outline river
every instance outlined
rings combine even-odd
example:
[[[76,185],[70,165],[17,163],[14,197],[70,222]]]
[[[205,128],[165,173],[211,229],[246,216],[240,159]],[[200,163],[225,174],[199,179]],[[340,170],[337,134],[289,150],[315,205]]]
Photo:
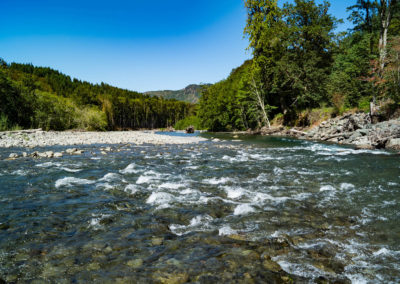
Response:
[[[356,150],[349,147],[276,137],[241,136],[237,142],[228,134],[201,134],[206,137],[218,137],[222,142],[207,142],[189,145],[111,145],[114,150],[106,155],[101,154],[101,145],[81,147],[86,152],[80,156],[65,156],[59,159],[41,159],[23,158],[12,161],[0,160],[0,282],[28,282],[34,280],[74,283],[95,282],[178,283],[190,282],[205,283],[246,283],[283,282],[308,283],[328,281],[347,283],[400,283],[400,166],[398,153],[384,151]],[[0,149],[0,156],[4,157],[14,151],[23,149]],[[41,150],[63,151],[67,147],[49,147]]]

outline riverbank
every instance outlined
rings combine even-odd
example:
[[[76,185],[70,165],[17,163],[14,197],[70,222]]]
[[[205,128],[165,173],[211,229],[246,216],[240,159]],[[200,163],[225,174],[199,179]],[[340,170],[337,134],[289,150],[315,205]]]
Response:
[[[365,113],[352,113],[324,121],[316,126],[308,128],[296,128],[288,129],[282,126],[268,128],[264,128],[259,131],[253,132],[253,134],[284,136],[289,136],[297,138],[318,141],[331,142],[340,144],[353,145],[360,149],[377,149],[400,150],[400,118],[381,122],[374,124],[371,123],[370,115]]]
[[[16,131],[0,132],[0,147],[8,148],[15,147],[24,147],[28,148],[52,146],[58,145],[65,146],[99,144],[123,144],[127,143],[140,145],[145,143],[158,145],[173,144],[185,144],[198,143],[203,141],[207,141],[207,139],[195,136],[191,137],[185,137],[161,135],[157,134],[153,131],[127,131],[105,132],[82,132],[66,131],[62,132],[50,131],[51,132],[39,130],[28,130]]]

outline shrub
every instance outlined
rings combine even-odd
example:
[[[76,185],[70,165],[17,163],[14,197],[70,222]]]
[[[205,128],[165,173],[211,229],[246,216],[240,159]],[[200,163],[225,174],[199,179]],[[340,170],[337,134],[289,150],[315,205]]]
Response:
[[[196,116],[189,116],[177,122],[174,127],[177,130],[184,130],[189,126],[194,126],[196,130],[202,129],[201,120]]]
[[[106,114],[95,107],[87,107],[83,109],[77,109],[76,114],[77,112],[77,116],[75,120],[76,123],[79,128],[91,131],[103,131],[107,130],[108,123],[107,122],[107,118]]]

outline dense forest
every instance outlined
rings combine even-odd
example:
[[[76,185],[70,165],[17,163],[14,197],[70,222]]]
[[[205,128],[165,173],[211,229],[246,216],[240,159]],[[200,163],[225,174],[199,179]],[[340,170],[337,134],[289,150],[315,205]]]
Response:
[[[349,18],[354,27],[348,32],[335,33],[339,21],[329,13],[330,5],[328,1],[318,5],[314,0],[297,0],[279,5],[277,0],[245,0],[248,17],[244,32],[249,41],[249,47],[254,57],[232,72],[228,78],[205,89],[199,103],[198,117],[203,127],[215,131],[245,130],[270,126],[271,120],[291,126],[296,125],[306,126],[312,123],[309,118],[312,113],[327,113],[334,116],[349,110],[358,111],[369,111],[371,101],[389,113],[399,108],[400,96],[400,3],[395,0],[357,0],[356,4],[348,8]]]
[[[35,67],[30,64],[19,64],[15,63],[7,64],[4,60],[0,60],[0,130],[20,128],[41,128],[47,130],[83,129],[90,130],[114,130],[125,129],[158,128],[173,126],[177,122],[193,113],[195,105],[175,100],[167,100],[113,87],[103,83],[99,84],[93,84],[74,79],[50,68]]]

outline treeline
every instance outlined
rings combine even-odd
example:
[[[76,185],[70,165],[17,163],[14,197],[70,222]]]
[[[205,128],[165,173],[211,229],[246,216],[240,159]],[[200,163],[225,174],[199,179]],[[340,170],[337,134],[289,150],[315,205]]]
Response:
[[[276,0],[245,0],[248,17],[244,32],[249,40],[249,48],[253,54],[253,59],[244,63],[241,67],[235,69],[227,79],[205,89],[201,98],[198,115],[204,127],[216,131],[244,130],[250,128],[258,128],[270,125],[271,118],[280,117],[285,125],[294,125],[298,123],[303,113],[316,108],[328,109],[334,116],[350,109],[369,110],[370,101],[395,109],[399,107],[400,97],[400,3],[395,0],[382,0],[378,1],[358,0],[355,5],[348,7],[349,19],[354,25],[353,29],[344,33],[334,33],[339,21],[329,13],[330,4],[326,1],[322,4],[318,4],[313,0],[298,0],[279,6]]]
[[[159,128],[173,126],[176,122],[194,113],[194,105],[176,100],[168,100],[114,87],[103,83],[99,84],[94,84],[74,79],[50,68],[36,67],[30,64],[20,64],[14,63],[8,64],[0,59],[0,130],[12,129],[17,127],[24,128],[41,128],[47,130],[63,130],[76,128],[90,130],[110,130],[152,128]]]

